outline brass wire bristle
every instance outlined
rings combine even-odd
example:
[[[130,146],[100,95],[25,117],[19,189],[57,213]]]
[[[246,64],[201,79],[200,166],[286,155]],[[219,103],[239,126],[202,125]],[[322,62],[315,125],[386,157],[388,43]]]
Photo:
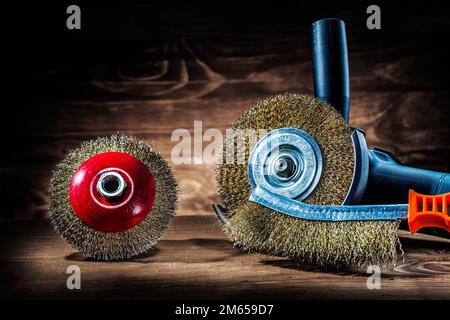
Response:
[[[246,251],[257,252],[294,259],[300,263],[332,269],[343,269],[358,268],[371,264],[383,265],[394,261],[397,257],[398,236],[397,231],[398,221],[376,221],[362,222],[358,221],[332,222],[307,221],[282,214],[248,200],[251,190],[248,180],[247,170],[248,158],[251,151],[250,142],[246,141],[245,164],[219,164],[216,175],[220,198],[227,209],[228,222],[224,226],[225,231],[235,245]],[[325,102],[305,95],[293,94],[284,94],[262,100],[243,114],[241,118],[234,122],[232,129],[265,129],[269,131],[285,127],[298,128],[310,134],[320,146],[324,160],[324,165],[321,178],[316,188],[303,202],[326,205],[340,205],[344,200],[352,182],[354,162],[354,153],[350,129],[340,114]]]
[[[88,257],[101,260],[110,260],[127,259],[150,250],[163,235],[175,213],[177,206],[178,191],[175,178],[167,162],[153,148],[141,140],[123,135],[115,135],[108,137],[102,137],[82,143],[80,147],[69,153],[66,158],[57,165],[50,181],[50,198],[49,202],[50,220],[60,235],[74,247]],[[102,232],[92,228],[80,220],[72,209],[68,193],[72,176],[79,166],[88,159],[97,154],[110,151],[125,152],[141,160],[149,169],[154,177],[156,193],[152,209],[142,222],[123,232]]]

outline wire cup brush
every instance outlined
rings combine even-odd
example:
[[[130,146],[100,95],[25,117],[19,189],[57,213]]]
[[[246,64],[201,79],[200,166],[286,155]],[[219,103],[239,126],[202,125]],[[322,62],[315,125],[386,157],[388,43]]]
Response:
[[[147,251],[152,248],[164,233],[175,213],[177,206],[177,185],[169,165],[154,149],[143,141],[123,135],[107,136],[82,143],[80,147],[70,152],[64,160],[57,165],[50,182],[50,198],[49,202],[50,220],[61,236],[75,248],[88,257],[101,260],[127,259]]]
[[[448,205],[450,201],[450,193],[437,196],[424,196],[408,190],[413,189],[421,193],[436,194],[450,191],[450,175],[442,173],[403,166],[389,153],[380,149],[371,150],[367,148],[363,131],[348,126],[349,99],[350,95],[345,30],[343,22],[336,19],[324,19],[313,24],[314,69],[316,98],[297,94],[287,94],[273,97],[260,101],[233,124],[232,131],[241,132],[252,129],[254,133],[266,128],[269,133],[259,138],[256,144],[252,144],[253,139],[246,139],[242,149],[236,153],[228,148],[236,148],[238,144],[225,141],[223,153],[227,156],[232,152],[233,163],[225,163],[218,166],[217,179],[220,197],[226,209],[216,205],[212,206],[224,225],[225,231],[233,242],[244,250],[291,258],[303,263],[333,269],[354,269],[372,264],[385,265],[396,261],[399,244],[397,230],[400,220],[408,218],[411,234],[423,227],[438,227],[449,231]],[[397,203],[385,204],[366,203],[359,205],[365,199],[382,200],[385,194],[395,194]],[[238,164],[237,154],[244,152],[244,163]],[[409,199],[409,204],[400,204]]]

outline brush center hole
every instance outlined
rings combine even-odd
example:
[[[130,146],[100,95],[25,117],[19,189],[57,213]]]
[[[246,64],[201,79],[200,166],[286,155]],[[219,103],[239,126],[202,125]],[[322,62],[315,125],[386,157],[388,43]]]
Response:
[[[97,190],[106,198],[117,197],[121,195],[126,187],[126,183],[123,177],[119,173],[115,172],[104,172],[100,177],[97,184]]]
[[[276,161],[275,166],[275,171],[277,175],[283,178],[288,178],[292,177],[295,173],[297,168],[295,163],[291,158],[287,157],[281,157]]]
[[[118,190],[120,183],[118,178],[113,176],[112,176],[105,178],[102,182],[103,189],[110,193],[116,192]]]

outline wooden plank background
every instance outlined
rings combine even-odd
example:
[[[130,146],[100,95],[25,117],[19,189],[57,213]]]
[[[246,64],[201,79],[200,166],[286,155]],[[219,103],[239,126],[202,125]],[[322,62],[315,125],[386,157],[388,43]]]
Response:
[[[64,4],[49,8],[40,30],[17,26],[17,35],[12,37],[13,100],[6,107],[7,115],[4,119],[1,191],[1,219],[30,219],[47,217],[48,183],[54,165],[83,140],[119,132],[141,137],[150,142],[170,161],[170,152],[176,143],[170,139],[173,130],[179,128],[193,129],[194,120],[203,120],[203,129],[217,128],[223,131],[246,109],[258,99],[283,92],[301,92],[313,95],[312,86],[310,23],[319,18],[330,16],[340,17],[347,22],[352,90],[351,125],[365,128],[370,145],[390,149],[409,165],[446,171],[450,169],[450,134],[449,49],[447,43],[450,33],[449,12],[436,3],[386,4],[382,6],[382,30],[370,31],[365,28],[366,6],[362,4],[342,5],[321,2],[303,5],[243,4],[239,6],[233,2],[216,6],[205,2],[163,4],[134,1],[106,5],[96,2],[82,6],[83,22],[81,31],[65,31]],[[179,215],[211,214],[210,204],[217,201],[213,165],[173,165],[182,194]]]

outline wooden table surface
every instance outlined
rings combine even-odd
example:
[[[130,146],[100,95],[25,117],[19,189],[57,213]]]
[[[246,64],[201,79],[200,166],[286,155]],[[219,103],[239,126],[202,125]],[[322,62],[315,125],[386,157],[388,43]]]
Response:
[[[233,247],[221,231],[215,216],[209,215],[193,216],[185,215],[175,217],[168,232],[152,252],[127,262],[100,262],[88,260],[59,238],[47,220],[2,222],[0,227],[1,247],[0,259],[1,289],[1,298],[38,299],[61,298],[66,299],[81,298],[94,299],[123,298],[127,299],[142,298],[154,299],[229,298],[349,299],[420,299],[448,299],[450,295],[450,240],[422,235],[411,237],[401,230],[401,239],[405,256],[395,269],[382,272],[381,289],[369,290],[367,286],[368,273],[328,273],[309,267],[302,267],[284,259],[255,254],[246,254]],[[67,277],[66,270],[69,265],[78,265],[81,270],[81,290],[68,290],[66,286]]]

